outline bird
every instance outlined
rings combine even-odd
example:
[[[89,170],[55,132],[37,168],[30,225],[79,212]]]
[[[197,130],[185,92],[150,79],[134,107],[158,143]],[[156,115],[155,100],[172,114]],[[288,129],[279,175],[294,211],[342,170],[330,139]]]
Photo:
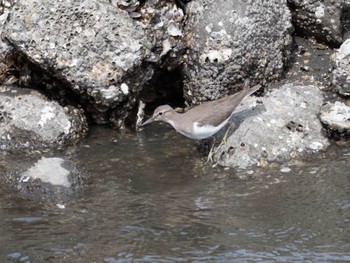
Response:
[[[170,105],[162,105],[157,107],[154,111],[153,116],[139,126],[144,126],[153,122],[162,121],[170,124],[176,131],[185,136],[192,139],[199,140],[205,139],[210,137],[214,138],[212,146],[208,156],[207,162],[212,159],[214,145],[216,137],[212,137],[227,124],[232,116],[237,106],[247,97],[261,88],[261,85],[256,85],[250,88],[246,88],[232,95],[215,100],[202,103],[190,109],[184,113],[178,113]],[[226,139],[230,126],[229,126],[225,134],[223,139],[218,148],[222,146],[226,141]]]

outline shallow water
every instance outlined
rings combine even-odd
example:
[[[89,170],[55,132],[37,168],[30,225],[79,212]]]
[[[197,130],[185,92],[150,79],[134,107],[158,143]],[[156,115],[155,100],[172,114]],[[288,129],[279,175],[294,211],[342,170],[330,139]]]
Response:
[[[249,171],[204,166],[204,157],[197,153],[196,142],[183,137],[165,125],[154,124],[138,134],[130,133],[122,135],[110,129],[99,127],[93,128],[88,138],[80,145],[57,154],[68,157],[90,173],[92,183],[76,196],[65,200],[26,200],[19,197],[4,186],[0,188],[0,262],[105,262],[109,263],[124,262],[252,262],[256,261],[273,262],[350,262],[350,151],[340,147],[334,147],[324,154],[319,154],[290,166],[281,173],[281,168],[264,169],[259,167]],[[21,161],[9,156],[8,162],[15,161],[20,165]]]

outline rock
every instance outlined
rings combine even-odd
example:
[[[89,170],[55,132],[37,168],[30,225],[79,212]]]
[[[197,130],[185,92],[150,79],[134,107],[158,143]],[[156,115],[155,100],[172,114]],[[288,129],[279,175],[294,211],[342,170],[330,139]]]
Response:
[[[87,133],[87,123],[82,111],[71,107],[61,107],[57,102],[49,101],[37,92],[29,90],[2,86],[0,89],[0,149],[5,150],[23,149],[30,148],[55,147],[60,145],[73,144],[79,141]]]
[[[8,73],[9,69],[10,67],[11,69],[11,63],[8,58],[13,50],[12,46],[10,45],[0,37],[0,83],[5,84],[13,82],[15,82],[16,78]],[[2,2],[2,6],[0,3],[0,34],[1,36],[3,30],[3,26],[7,18],[8,14],[8,9],[13,3],[6,1],[7,2]]]
[[[4,53],[5,54],[12,50],[12,48],[8,43],[4,41],[0,38],[0,51],[1,57],[4,57]],[[0,15],[0,34],[2,34],[2,29],[8,15],[8,14],[7,10],[5,13]],[[0,59],[2,60],[4,59]],[[4,61],[0,61],[2,62]]]
[[[320,114],[320,119],[323,124],[330,130],[330,134],[332,134],[336,133],[340,138],[344,137],[348,137],[350,134],[350,107],[343,103],[338,101],[334,102],[336,103],[330,103],[330,102],[321,107]]]
[[[249,77],[252,81],[252,86],[255,82],[262,84],[280,77],[284,70],[283,69],[290,57],[290,50],[292,43],[291,33],[292,29],[290,12],[287,7],[286,1],[225,1],[221,0],[211,1],[196,0],[189,3],[187,10],[188,19],[185,31],[187,42],[189,48],[184,68],[185,80],[184,86],[185,98],[191,103],[196,104],[201,101],[217,99],[220,95],[232,93]]]
[[[331,57],[333,61],[337,65],[346,57],[349,55],[350,55],[350,38],[346,40],[345,40],[339,48]]]
[[[50,72],[65,83],[69,83],[71,87],[78,94],[87,95],[94,106],[102,115],[111,108],[116,109],[112,114],[117,126],[122,127],[124,120],[136,103],[136,97],[145,82],[153,76],[153,68],[149,63],[144,63],[151,54],[152,45],[144,33],[144,25],[130,18],[127,12],[108,4],[93,0],[73,1],[67,1],[21,0],[15,4],[4,27],[3,36],[14,45],[16,49],[42,68]],[[112,117],[106,116],[107,121]]]
[[[76,165],[73,161],[59,157],[42,157],[33,165],[27,169],[21,172],[18,172],[7,175],[6,184],[17,191],[22,197],[29,198],[39,198],[46,197],[49,199],[63,199],[73,195],[83,188],[88,176],[78,169]]]
[[[256,164],[262,164],[268,162],[284,162],[297,157],[305,153],[313,153],[325,149],[329,144],[328,139],[321,134],[322,126],[317,116],[320,108],[323,102],[323,97],[321,91],[315,86],[299,86],[291,84],[287,84],[278,89],[268,93],[266,97],[260,98],[262,105],[258,106],[254,109],[248,108],[257,99],[252,97],[247,98],[244,102],[244,106],[237,110],[232,120],[237,128],[234,132],[228,139],[226,144],[218,150],[215,156],[215,160],[220,164],[224,166],[238,167],[243,169]]]
[[[183,55],[185,48],[183,37],[184,18],[185,16],[183,10],[176,5],[175,1],[170,0],[164,1],[146,1],[139,12],[141,16],[139,20],[145,25],[145,31],[147,35],[153,39],[152,56],[150,56],[149,61],[156,63],[162,67],[171,70],[175,69],[181,64]]]
[[[336,53],[332,55],[332,58],[335,63],[334,69],[332,73],[332,84],[338,93],[344,96],[350,96],[350,38],[349,38],[341,45],[339,49]]]
[[[343,11],[343,0],[324,1],[318,0],[287,0],[292,10],[292,17],[296,30],[309,37],[314,36],[318,41],[326,43],[332,46],[339,46],[342,42],[343,25],[342,21]]]
[[[350,0],[344,0],[343,5],[343,10],[342,23],[344,32],[343,33],[343,39],[350,38]]]
[[[8,11],[14,4],[16,0],[2,0],[0,3],[0,13],[1,15],[7,12],[8,12]]]

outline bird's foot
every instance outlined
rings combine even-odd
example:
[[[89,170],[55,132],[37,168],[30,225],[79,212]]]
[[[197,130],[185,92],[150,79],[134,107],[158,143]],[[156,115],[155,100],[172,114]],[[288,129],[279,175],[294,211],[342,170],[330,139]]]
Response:
[[[209,153],[206,161],[205,164],[206,164],[210,163],[208,162],[213,163],[213,159],[214,151],[211,149]]]
[[[213,156],[215,152],[214,150],[216,138],[213,136],[212,138],[212,142],[211,146],[207,159],[205,163],[206,164],[210,162],[211,163],[213,163]]]
[[[225,145],[227,141],[226,138],[223,138],[218,146],[215,151],[215,153],[217,153],[221,147]]]
[[[218,147],[216,148],[215,153],[217,153],[220,148],[227,143],[227,139],[229,132],[233,125],[232,122],[229,122],[228,126],[223,138],[220,143]]]

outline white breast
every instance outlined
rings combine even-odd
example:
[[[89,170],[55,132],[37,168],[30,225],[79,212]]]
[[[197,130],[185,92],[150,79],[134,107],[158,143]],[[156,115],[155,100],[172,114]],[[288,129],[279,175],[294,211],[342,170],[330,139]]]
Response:
[[[215,134],[226,125],[229,119],[229,118],[222,123],[218,126],[216,127],[208,124],[201,126],[198,125],[198,121],[193,124],[193,135],[196,137],[193,139],[198,139],[198,140],[207,138],[212,136]]]
[[[200,127],[198,122],[194,122],[192,131],[188,131],[184,129],[179,129],[172,120],[165,120],[165,121],[173,126],[178,132],[187,137],[193,139],[199,140],[207,138],[212,136],[225,126],[230,118],[228,118],[222,123],[216,127],[208,124],[201,126]]]

